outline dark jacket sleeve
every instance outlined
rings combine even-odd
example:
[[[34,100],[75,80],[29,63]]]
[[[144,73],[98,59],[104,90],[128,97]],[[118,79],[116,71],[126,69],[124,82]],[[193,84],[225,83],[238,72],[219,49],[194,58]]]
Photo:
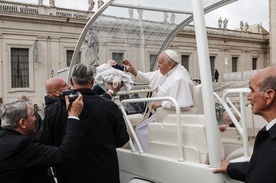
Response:
[[[98,84],[94,86],[92,90],[93,90],[96,94],[101,95],[105,92]]]
[[[41,117],[37,111],[35,111],[35,114],[34,112],[36,119],[35,126],[36,132],[36,134],[39,130],[43,122],[41,118]]]
[[[36,139],[40,142],[44,144],[58,146],[60,145],[62,140],[64,136],[65,131],[67,122],[68,113],[64,108],[60,102],[60,101],[57,102],[49,106],[45,111],[45,116],[43,120],[42,124],[37,134]]]
[[[114,139],[115,137],[116,148],[121,147],[126,144],[129,140],[129,136],[127,131],[126,126],[122,113],[118,107],[114,102],[110,101],[110,106],[109,104],[110,110],[110,116],[108,116],[108,117],[113,129]]]
[[[111,66],[115,69],[119,69],[117,70],[125,71],[125,67],[117,64],[115,66]]]
[[[109,94],[108,94],[105,92],[100,96],[106,99],[111,100],[112,99]]]
[[[75,159],[77,155],[79,144],[80,138],[82,131],[82,122],[78,120],[72,119],[68,119],[68,122],[66,130],[66,134],[60,146],[59,147],[44,145],[34,141],[35,140],[26,139],[26,142],[22,143],[20,148],[18,148],[18,150],[23,150],[20,152],[22,155],[23,158],[25,153],[26,157],[31,157],[30,159],[26,158],[22,161],[22,165],[29,167],[38,166],[52,166],[63,163],[68,163]]]
[[[246,175],[248,170],[248,166],[249,162],[240,162],[236,163],[230,163],[227,168],[227,173],[231,179],[233,179],[237,180],[242,181],[244,182],[246,178]]]

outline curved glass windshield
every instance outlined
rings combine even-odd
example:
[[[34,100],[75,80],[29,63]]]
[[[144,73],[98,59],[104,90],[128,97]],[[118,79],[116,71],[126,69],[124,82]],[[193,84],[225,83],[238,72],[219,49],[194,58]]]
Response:
[[[135,67],[141,71],[149,71],[156,70],[156,62],[158,54],[168,47],[178,51],[178,45],[174,42],[170,44],[172,39],[188,24],[193,21],[193,13],[195,16],[195,28],[197,39],[198,56],[201,63],[199,64],[201,77],[203,85],[202,84],[203,97],[207,99],[204,102],[204,114],[208,120],[206,123],[206,133],[210,134],[209,147],[209,152],[210,166],[214,167],[218,165],[220,160],[218,141],[217,124],[214,124],[216,120],[214,112],[213,99],[213,90],[210,86],[212,85],[210,69],[210,65],[207,40],[204,19],[202,9],[206,13],[237,0],[203,0],[203,8],[200,0],[164,0],[160,1],[154,0],[110,0],[105,3],[91,18],[88,22],[81,35],[76,46],[71,63],[68,75],[69,76],[71,71],[71,67],[76,64],[77,57],[82,62],[96,66],[105,63],[109,60],[114,59],[119,65],[125,59],[130,60]]]
[[[170,42],[177,33],[182,30],[184,26],[192,22],[192,1],[186,0],[163,1],[155,0],[131,0],[113,0],[105,3],[91,18],[84,29],[76,47],[71,64],[71,66],[75,64],[78,57],[81,61],[95,66],[105,63],[107,60],[114,59],[119,65],[124,58],[130,60],[136,65],[139,70],[145,71],[156,70],[156,65],[157,55],[168,46]],[[205,12],[211,11],[217,8],[234,1],[235,0],[226,0],[222,1],[216,0],[204,0],[203,3],[205,8]],[[79,57],[76,53],[80,54]],[[169,45],[172,47],[175,45]]]

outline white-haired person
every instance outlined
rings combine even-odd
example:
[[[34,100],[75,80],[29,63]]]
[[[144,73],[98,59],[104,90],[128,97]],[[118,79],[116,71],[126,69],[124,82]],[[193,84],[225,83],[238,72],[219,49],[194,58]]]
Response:
[[[189,72],[180,64],[180,58],[178,54],[173,50],[165,50],[159,55],[158,60],[158,65],[159,69],[155,71],[145,73],[137,70],[130,61],[126,60],[122,62],[126,67],[127,71],[135,76],[135,80],[142,83],[149,84],[149,87],[154,91],[152,96],[159,97],[170,96],[177,100],[179,105],[182,110],[189,110],[193,104],[192,96],[194,85],[192,81]],[[156,115],[154,114],[143,122],[137,125],[136,129],[136,133],[139,140],[144,151],[147,152],[147,132],[148,124],[156,121]],[[164,101],[160,102],[156,102],[152,103],[153,114],[157,108],[162,107],[168,109],[174,109],[174,104],[170,101]]]
[[[64,163],[69,163],[76,159],[79,145],[81,138],[81,134],[84,129],[83,123],[79,121],[78,117],[82,111],[83,105],[82,95],[80,93],[78,97],[72,104],[71,107],[68,97],[66,97],[66,105],[69,109],[68,114],[66,133],[60,146],[48,146],[40,143],[35,140],[32,135],[35,131],[35,124],[36,120],[34,108],[31,102],[27,100],[20,100],[7,103],[3,103],[0,107],[0,115],[2,122],[1,126],[3,128],[0,132],[0,183],[9,182],[48,183],[52,182],[47,173],[47,167]]]

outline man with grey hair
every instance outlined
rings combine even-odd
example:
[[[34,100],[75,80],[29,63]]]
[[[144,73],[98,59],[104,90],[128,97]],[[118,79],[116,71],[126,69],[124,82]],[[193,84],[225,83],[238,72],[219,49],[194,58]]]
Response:
[[[84,108],[79,117],[81,120],[85,122],[85,129],[84,133],[81,137],[81,142],[78,154],[78,158],[71,164],[56,168],[63,171],[62,175],[57,175],[59,183],[74,183],[78,182],[85,183],[97,182],[106,183],[119,183],[119,169],[116,148],[121,147],[129,141],[129,136],[127,132],[125,123],[121,112],[116,104],[112,101],[97,95],[92,89],[94,79],[92,66],[84,63],[79,63],[72,68],[72,71],[70,81],[74,91],[79,92],[83,95],[84,103]]]
[[[49,183],[52,181],[48,178],[47,167],[63,163],[68,163],[72,161],[76,158],[80,140],[80,135],[83,129],[83,124],[79,121],[78,116],[80,114],[83,107],[82,95],[79,96],[72,104],[68,112],[69,116],[67,122],[66,134],[60,147],[42,145],[33,139],[32,135],[35,131],[35,123],[36,119],[33,106],[30,101],[22,100],[14,101],[16,102],[5,103],[0,106],[0,115],[2,122],[2,129],[0,133],[0,183],[8,182]],[[68,97],[66,97],[67,110],[70,103]]]
[[[222,172],[228,174],[230,178],[244,182],[249,183],[276,183],[276,160],[275,156],[276,150],[276,115],[275,111],[276,107],[276,67],[272,66],[259,70],[255,75],[250,78],[249,83],[250,92],[247,97],[252,107],[252,111],[254,115],[259,115],[265,119],[269,123],[261,129],[258,133],[255,141],[253,153],[249,161],[250,162],[230,162],[224,159],[221,163],[221,167],[213,169],[213,172],[216,173]]]
[[[122,62],[126,66],[127,70],[135,76],[135,80],[142,83],[149,84],[149,86],[153,91],[153,96],[158,97],[163,97],[167,96],[172,97],[177,101],[179,105],[182,110],[189,110],[193,104],[193,100],[192,96],[194,85],[191,79],[189,72],[179,63],[180,59],[177,53],[173,50],[165,50],[159,55],[158,60],[158,64],[159,70],[145,73],[137,70],[131,63],[131,62],[126,60]],[[157,108],[161,107],[167,109],[174,109],[174,104],[170,101],[163,101],[161,102],[154,102],[152,105],[152,111],[153,115],[149,118],[137,125],[136,129],[136,133],[139,140],[144,151],[147,152],[148,147],[147,137],[148,123],[155,122],[156,120],[156,115],[154,114]]]
[[[1,96],[0,99],[0,107],[3,102],[3,100]],[[2,129],[1,124],[1,118],[0,121],[0,131]]]

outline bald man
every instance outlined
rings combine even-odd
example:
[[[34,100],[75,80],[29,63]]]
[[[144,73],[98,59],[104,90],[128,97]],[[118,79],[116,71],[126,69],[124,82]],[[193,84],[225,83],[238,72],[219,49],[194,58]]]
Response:
[[[62,90],[68,90],[70,87],[69,86],[62,78],[58,77],[53,77],[55,78],[49,78],[51,79],[47,80],[45,85],[46,91],[48,96],[52,98],[58,98]]]
[[[57,146],[58,145],[51,142],[59,140],[57,141],[61,142],[57,144],[61,145],[62,137],[59,137],[59,139],[54,138],[54,135],[56,135],[56,131],[60,128],[65,128],[62,126],[57,126],[59,118],[57,117],[58,118],[55,117],[63,114],[67,112],[65,108],[57,102],[60,94],[63,90],[67,90],[71,88],[70,87],[65,81],[65,80],[59,77],[54,77],[49,79],[45,82],[45,87],[47,95],[44,97],[46,106],[44,110],[44,118],[42,123],[37,133],[35,139],[44,144]],[[52,180],[52,171],[48,170],[48,175]]]
[[[46,109],[52,104],[56,102],[60,94],[63,90],[67,90],[71,88],[70,87],[62,78],[58,77],[53,77],[55,78],[50,78],[50,79],[46,81],[45,87],[47,94],[45,97],[45,102],[46,106],[45,109]]]
[[[58,125],[59,116],[67,112],[63,105],[62,106],[58,99],[60,94],[63,90],[67,90],[71,88],[70,87],[62,78],[58,77],[54,77],[46,81],[45,87],[47,94],[45,97],[45,102],[46,106],[44,110],[44,117],[42,126],[38,133],[37,138],[40,142],[47,144],[51,144],[50,142],[54,141],[57,139],[52,139],[53,134],[54,134],[56,129],[61,127],[56,126],[57,123]],[[55,145],[57,144],[53,144],[51,145]]]
[[[247,97],[250,102],[252,106],[252,111],[255,115],[259,115],[263,117],[268,123],[265,127],[258,132],[255,142],[254,147],[253,153],[249,162],[243,162],[231,163],[225,160],[221,162],[221,167],[213,170],[214,173],[218,173],[220,172],[227,173],[230,177],[230,178],[248,183],[276,183],[276,160],[275,156],[276,152],[276,112],[275,114],[276,106],[276,66],[272,67],[268,67],[259,71],[250,79],[249,84],[250,92]]]

